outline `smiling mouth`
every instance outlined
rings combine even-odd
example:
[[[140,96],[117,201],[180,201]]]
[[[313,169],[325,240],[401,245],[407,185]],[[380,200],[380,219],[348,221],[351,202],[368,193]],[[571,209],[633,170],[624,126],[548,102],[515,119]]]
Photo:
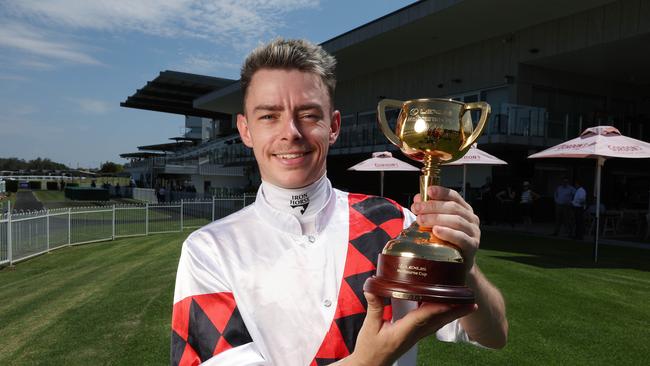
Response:
[[[291,153],[275,154],[273,155],[281,159],[294,159],[302,157],[308,154],[309,153],[306,152],[302,153]]]

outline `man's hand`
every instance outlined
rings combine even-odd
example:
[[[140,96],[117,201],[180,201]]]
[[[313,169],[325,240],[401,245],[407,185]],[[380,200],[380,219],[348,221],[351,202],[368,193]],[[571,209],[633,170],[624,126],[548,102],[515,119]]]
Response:
[[[381,298],[369,293],[364,293],[368,303],[367,313],[362,327],[358,335],[354,352],[336,365],[365,366],[389,366],[421,339],[435,332],[445,325],[476,310],[476,304],[459,305],[424,303],[400,319],[393,323],[383,320],[384,305]]]
[[[471,206],[454,190],[438,186],[430,186],[428,190],[429,200],[423,203],[419,194],[416,195],[411,209],[413,213],[417,215],[417,221],[420,226],[431,227],[434,235],[458,247],[463,255],[466,265],[467,273],[473,268],[475,255],[480,243],[479,217],[475,215]]]
[[[431,227],[434,235],[458,247],[463,255],[465,262],[466,278],[467,284],[474,292],[478,310],[460,320],[461,324],[471,339],[487,347],[494,348],[502,348],[507,344],[508,324],[505,313],[505,303],[500,291],[489,282],[475,263],[475,256],[480,244],[480,236],[479,219],[474,213],[471,207],[456,191],[438,186],[432,186],[428,188],[429,201],[422,202],[420,195],[416,195],[411,209],[417,216],[417,222],[423,227]]]

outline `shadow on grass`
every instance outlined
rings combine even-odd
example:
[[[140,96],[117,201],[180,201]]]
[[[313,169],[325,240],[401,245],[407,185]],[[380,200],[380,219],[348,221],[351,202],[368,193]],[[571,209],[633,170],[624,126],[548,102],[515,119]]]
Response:
[[[483,231],[481,248],[491,250],[510,253],[509,255],[497,255],[492,257],[533,266],[545,268],[623,268],[650,271],[650,250],[646,249],[613,246],[600,244],[598,250],[598,262],[594,264],[594,243],[558,238],[548,238],[511,232]]]

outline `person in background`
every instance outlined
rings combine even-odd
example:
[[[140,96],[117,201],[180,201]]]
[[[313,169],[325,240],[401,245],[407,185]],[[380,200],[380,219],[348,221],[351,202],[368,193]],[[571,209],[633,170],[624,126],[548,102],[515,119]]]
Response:
[[[584,230],[585,224],[584,215],[586,204],[586,190],[582,186],[580,181],[576,179],[575,184],[576,190],[572,201],[572,205],[574,214],[575,232],[573,238],[577,240],[582,240],[584,235]]]
[[[562,228],[564,227],[567,236],[571,236],[573,233],[573,215],[572,202],[575,192],[575,188],[569,184],[569,181],[567,177],[563,177],[561,184],[557,186],[554,194],[555,210],[555,226],[553,234],[555,236],[560,234]]]
[[[520,205],[522,218],[525,225],[528,225],[532,224],[532,216],[533,202],[541,196],[532,190],[528,181],[523,181],[523,187],[522,192],[520,198]]]
[[[166,190],[164,186],[160,186],[160,187],[158,190],[158,198],[159,202],[165,202],[166,200],[166,194],[167,194]]]
[[[482,222],[487,225],[492,224],[493,218],[495,195],[494,191],[491,177],[486,177],[486,182],[481,186],[480,191],[480,196],[481,202],[480,211]]]
[[[517,197],[517,193],[511,184],[507,184],[505,189],[501,190],[496,196],[496,197],[500,203],[501,212],[503,221],[507,223],[513,228],[515,223],[516,210],[516,206],[515,201]]]
[[[466,202],[470,204],[470,206],[474,206],[475,201],[474,196],[470,182],[466,182],[465,187],[459,192],[462,198],[463,197],[464,198]]]

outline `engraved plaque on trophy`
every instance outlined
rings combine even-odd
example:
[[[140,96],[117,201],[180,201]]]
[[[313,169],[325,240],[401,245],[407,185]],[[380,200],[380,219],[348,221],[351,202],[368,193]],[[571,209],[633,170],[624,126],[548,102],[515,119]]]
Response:
[[[378,103],[378,120],[381,130],[392,143],[400,148],[407,157],[423,163],[422,174],[420,178],[420,194],[423,202],[428,200],[427,188],[432,185],[439,185],[440,165],[461,158],[482,133],[491,110],[486,102],[464,103],[446,99],[418,99],[403,101],[384,99]],[[411,226],[401,232],[399,236],[389,241],[379,255],[376,275],[368,279],[364,285],[364,291],[381,296],[418,301],[450,303],[474,303],[473,291],[465,285],[465,265],[462,253],[456,246],[436,237],[430,228],[419,226],[415,221]],[[394,131],[390,128],[385,113],[387,108],[400,109]],[[471,112],[477,110],[481,112],[476,128],[473,127]]]

